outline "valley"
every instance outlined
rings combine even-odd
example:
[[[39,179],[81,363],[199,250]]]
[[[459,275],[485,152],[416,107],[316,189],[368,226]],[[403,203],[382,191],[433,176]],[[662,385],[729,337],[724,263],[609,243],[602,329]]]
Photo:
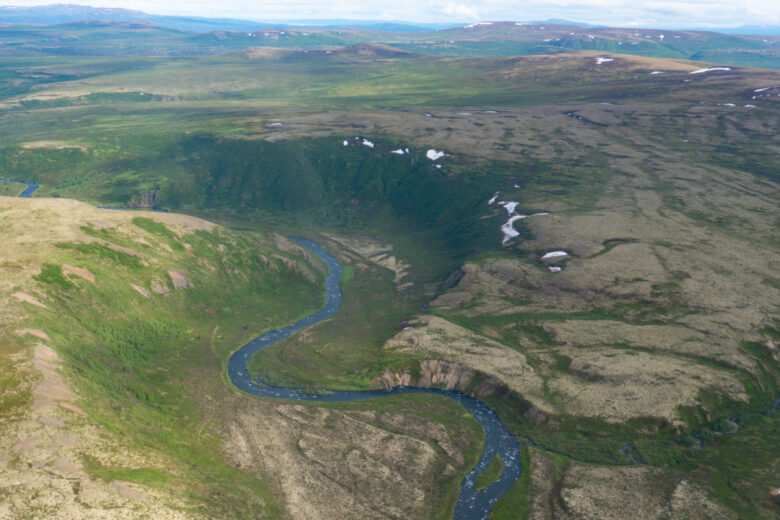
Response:
[[[323,307],[327,269],[321,258],[287,236],[301,237],[319,245],[342,266],[340,311],[252,355],[247,376],[279,387],[380,393],[397,386],[461,392],[489,405],[519,446],[520,477],[488,518],[622,518],[629,507],[637,518],[774,518],[779,459],[769,449],[777,438],[779,310],[778,241],[780,75],[734,63],[685,61],[691,54],[642,56],[586,46],[507,57],[422,55],[420,45],[354,42],[317,48],[257,48],[200,56],[13,56],[0,64],[0,178],[38,184],[31,198],[18,198],[25,185],[0,181],[1,279],[0,380],[0,517],[97,516],[119,510],[154,518],[453,518],[462,481],[479,459],[486,432],[451,398],[414,391],[360,402],[324,404],[250,397],[233,387],[227,364],[234,352],[260,334],[290,326]],[[486,487],[511,464],[496,459],[477,485]],[[629,44],[630,34],[587,30]],[[486,26],[452,30],[487,33],[501,28]]]

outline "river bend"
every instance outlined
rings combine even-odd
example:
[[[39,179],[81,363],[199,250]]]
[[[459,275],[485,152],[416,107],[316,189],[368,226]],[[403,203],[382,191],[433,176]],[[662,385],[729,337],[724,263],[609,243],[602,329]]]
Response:
[[[427,393],[441,395],[455,400],[471,414],[484,429],[486,436],[484,449],[478,462],[462,481],[460,495],[454,514],[454,520],[487,520],[494,505],[520,477],[519,443],[504,427],[495,412],[480,400],[456,391],[438,389],[399,386],[389,390],[323,390],[315,395],[299,388],[273,386],[253,379],[246,365],[255,353],[289,337],[297,332],[332,316],[340,309],[342,297],[340,287],[342,267],[338,261],[314,242],[299,238],[290,238],[305,247],[326,263],[329,269],[326,279],[326,296],[324,306],[316,312],[284,328],[270,331],[254,339],[235,352],[228,361],[228,372],[231,382],[242,391],[257,396],[266,398],[321,402],[346,402],[378,398],[409,393]],[[495,455],[499,456],[503,464],[503,474],[487,487],[479,491],[474,487],[478,476],[488,467]]]
[[[270,331],[254,339],[235,352],[228,361],[228,372],[231,382],[242,391],[259,397],[305,401],[334,402],[346,402],[378,398],[409,393],[427,393],[441,395],[455,400],[475,418],[485,431],[485,444],[480,459],[461,483],[460,495],[455,509],[454,520],[487,520],[494,505],[520,477],[519,445],[515,437],[508,433],[495,412],[480,400],[456,391],[438,389],[399,386],[389,390],[324,390],[317,394],[307,393],[304,389],[273,386],[252,379],[246,365],[255,353],[289,337],[297,332],[332,316],[340,309],[342,297],[340,287],[342,267],[338,261],[314,242],[299,238],[290,238],[308,249],[326,263],[329,269],[326,279],[326,293],[325,304],[320,310],[284,328]],[[497,454],[503,463],[503,471],[499,478],[482,490],[477,490],[475,486],[476,480],[485,470]],[[23,184],[28,187],[17,196],[28,199],[39,187],[36,183],[6,179],[0,181]],[[104,209],[128,209],[108,207]]]

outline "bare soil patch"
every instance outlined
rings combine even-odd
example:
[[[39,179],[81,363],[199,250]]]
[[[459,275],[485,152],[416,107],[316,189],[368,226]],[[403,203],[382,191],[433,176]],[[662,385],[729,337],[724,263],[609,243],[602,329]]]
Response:
[[[95,275],[85,268],[76,267],[68,264],[62,264],[62,271],[66,276],[71,275],[78,276],[95,284]]]
[[[146,298],[150,298],[150,293],[146,289],[135,284],[131,284],[131,287],[140,294]]]
[[[174,289],[185,289],[190,287],[194,287],[194,284],[187,278],[186,274],[183,270],[177,269],[168,270],[168,274],[170,277],[174,287]]]
[[[36,299],[32,296],[26,293],[21,292],[17,292],[12,294],[12,296],[23,302],[29,303],[43,308],[47,308],[47,306]]]

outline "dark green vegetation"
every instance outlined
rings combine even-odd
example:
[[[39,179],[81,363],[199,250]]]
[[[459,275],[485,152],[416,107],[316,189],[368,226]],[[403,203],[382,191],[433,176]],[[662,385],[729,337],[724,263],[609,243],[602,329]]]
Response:
[[[692,453],[681,465],[681,471],[706,471],[710,473],[710,480],[717,496],[738,513],[740,518],[763,518],[773,507],[772,498],[768,496],[767,490],[774,488],[780,466],[777,459],[766,452],[766,447],[780,441],[780,418],[777,412],[772,414],[752,417],[745,422],[738,435],[731,437],[727,435],[712,436],[702,443],[706,448]]]
[[[485,471],[479,475],[475,485],[478,490],[484,489],[497,479],[501,474],[503,470],[503,465],[500,458],[496,456]]]
[[[529,506],[530,500],[531,468],[531,461],[529,455],[529,448],[526,446],[521,447],[520,456],[521,463],[524,470],[520,477],[513,486],[502,499],[498,501],[494,508],[490,517],[493,520],[528,519],[530,512]]]
[[[161,207],[204,216],[252,232],[298,233],[321,242],[345,263],[343,310],[332,319],[255,357],[251,370],[273,383],[367,389],[387,370],[420,376],[419,357],[385,350],[385,342],[428,302],[457,285],[459,267],[468,262],[507,261],[531,268],[519,278],[493,278],[500,287],[536,280],[525,292],[505,298],[514,309],[484,310],[476,304],[499,301],[490,285],[476,288],[474,301],[453,312],[436,307],[422,314],[443,318],[523,354],[542,380],[542,396],[555,404],[566,399],[551,385],[566,377],[580,384],[603,383],[606,377],[576,363],[587,348],[564,350],[552,330],[561,323],[665,326],[696,314],[710,294],[697,294],[694,304],[681,297],[687,284],[708,266],[706,257],[729,249],[696,255],[695,266],[663,266],[668,278],[644,273],[650,253],[614,259],[613,267],[638,266],[607,289],[578,286],[562,277],[539,280],[539,254],[557,247],[580,247],[581,236],[610,222],[587,221],[571,231],[553,226],[610,213],[616,205],[642,217],[654,210],[644,198],[661,201],[654,227],[614,231],[564,267],[609,259],[636,245],[682,250],[719,246],[714,237],[750,235],[756,246],[777,245],[766,206],[743,210],[738,196],[772,199],[776,184],[777,74],[746,69],[690,76],[693,65],[623,56],[596,66],[593,54],[483,59],[431,58],[370,45],[333,52],[255,51],[223,56],[165,58],[17,57],[1,62],[0,176],[39,182],[39,196],[75,198],[101,205],[124,205],[154,193]],[[197,438],[198,425],[220,421],[203,397],[226,392],[220,374],[229,352],[259,332],[288,323],[318,306],[319,270],[310,280],[272,259],[278,269],[270,271],[257,255],[272,252],[246,236],[203,231],[184,235],[150,218],[136,217],[132,225],[152,246],[141,245],[128,234],[90,225],[81,230],[98,242],[63,241],[35,278],[59,311],[40,310],[38,320],[62,355],[93,419],[134,446],[167,454],[182,464],[170,471],[84,462],[95,475],[171,488],[198,481],[194,494],[216,517],[258,512],[249,497],[260,493],[270,516],[282,514],[278,498],[256,479],[224,462],[216,427]],[[615,421],[563,412],[540,417],[523,394],[503,390],[488,399],[510,429],[555,455],[556,463],[645,464],[693,474],[717,497],[744,517],[771,517],[767,493],[778,464],[768,447],[776,443],[776,419],[765,414],[778,388],[778,374],[767,342],[735,340],[729,348],[750,362],[740,365],[720,352],[674,352],[668,357],[743,383],[749,402],[705,390],[679,412],[681,424],[650,415]],[[506,211],[485,204],[497,189],[523,213],[550,210],[550,225],[534,236],[529,219],[515,224],[521,235],[507,250],[498,250]],[[390,244],[386,253],[408,264],[406,278],[378,266],[378,255],[350,252],[320,231],[364,241],[366,234]],[[595,35],[533,44],[527,52],[576,48],[628,52],[629,35]],[[703,43],[651,33],[635,52],[689,58]],[[530,473],[526,473],[496,508],[496,519],[529,510]],[[426,415],[442,419],[448,431],[474,438],[473,423],[449,417],[453,407],[425,397]],[[498,28],[459,29],[450,35],[484,34],[473,53],[499,52]],[[454,503],[458,475],[435,482],[443,516]],[[402,403],[370,402],[339,409],[415,411],[416,401]],[[610,356],[657,354],[661,350],[613,341]],[[97,276],[96,284],[63,275],[61,263],[85,266]],[[128,285],[161,283],[170,292],[149,302]],[[175,291],[166,269],[184,269],[194,288]],[[249,46],[247,35],[227,35],[223,41],[206,35],[209,45]],[[733,46],[762,50],[752,39],[724,37],[711,47]],[[106,242],[147,253],[154,247],[162,262],[156,265]],[[110,29],[123,39],[126,28],[93,28],[79,45],[93,47],[97,32]],[[541,293],[555,302],[544,309],[522,308]],[[777,289],[777,281],[766,274],[754,294]],[[453,154],[434,163],[424,156],[429,147]],[[467,389],[475,391],[490,378],[480,373]],[[640,294],[609,292],[635,283]],[[732,417],[742,426],[738,435],[728,435]],[[159,36],[136,40],[136,52]],[[716,179],[700,177],[697,168],[718,173]],[[665,232],[682,219],[692,227]],[[702,326],[685,323],[690,336]],[[409,146],[408,156],[389,153]],[[760,332],[777,343],[776,331]]]

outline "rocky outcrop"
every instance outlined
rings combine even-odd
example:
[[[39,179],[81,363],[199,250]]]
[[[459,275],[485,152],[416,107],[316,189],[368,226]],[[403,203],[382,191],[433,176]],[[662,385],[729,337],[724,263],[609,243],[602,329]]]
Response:
[[[175,289],[184,289],[194,287],[194,284],[188,279],[186,274],[183,270],[179,269],[170,269],[168,273]]]
[[[425,360],[420,362],[420,375],[413,375],[409,371],[395,372],[389,369],[374,381],[374,388],[390,389],[396,386],[410,386],[424,388],[437,388],[449,390],[455,390],[481,398],[506,392],[506,387],[497,379],[481,373],[467,366],[443,360]]]
[[[288,257],[274,253],[270,256],[278,261],[289,271],[299,273],[310,282],[314,282],[316,278],[312,271],[300,262]]]
[[[389,389],[399,386],[453,390],[490,402],[503,401],[505,405],[515,410],[525,421],[557,431],[561,428],[558,420],[552,415],[537,408],[531,403],[505,385],[501,380],[462,364],[441,360],[425,360],[420,362],[418,375],[413,374],[408,370],[397,372],[389,369],[373,381],[373,389]]]
[[[158,208],[160,200],[159,199],[159,189],[153,189],[146,192],[142,193],[140,197],[131,199],[127,206],[133,208]]]

